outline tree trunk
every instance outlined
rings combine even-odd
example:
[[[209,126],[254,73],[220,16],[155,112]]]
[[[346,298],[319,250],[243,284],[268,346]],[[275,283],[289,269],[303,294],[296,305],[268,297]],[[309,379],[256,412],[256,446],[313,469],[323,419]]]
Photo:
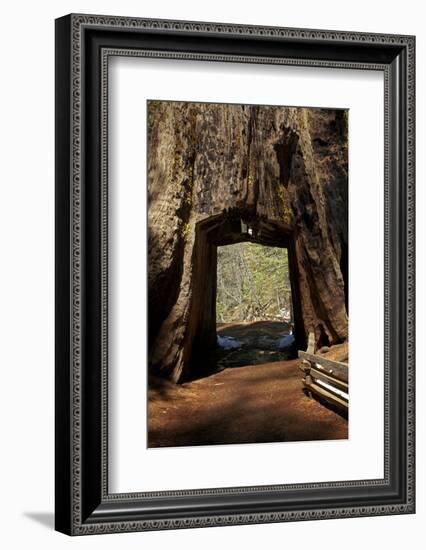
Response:
[[[149,241],[148,245],[149,357],[151,370],[177,381],[201,374],[209,368],[209,357],[216,344],[216,247],[244,240],[288,248],[296,338],[300,346],[306,345],[307,332],[314,331],[317,347],[342,342],[348,338],[347,288],[347,111],[338,110],[150,101],[148,105],[148,159]],[[241,231],[242,221],[252,229],[252,236]]]

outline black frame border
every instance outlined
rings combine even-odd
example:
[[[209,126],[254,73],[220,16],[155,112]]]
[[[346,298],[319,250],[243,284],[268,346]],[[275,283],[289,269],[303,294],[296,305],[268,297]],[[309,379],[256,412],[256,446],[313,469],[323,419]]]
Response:
[[[56,20],[56,228],[56,379],[55,384],[56,530],[73,535],[345,517],[414,513],[414,321],[414,267],[415,41],[413,36],[388,35],[177,21],[72,14]],[[359,482],[320,483],[151,493],[107,494],[107,426],[106,409],[108,385],[105,369],[107,362],[107,319],[106,234],[107,150],[105,146],[108,109],[106,89],[108,60],[110,55],[123,55],[256,63],[277,63],[313,66],[383,70],[385,75],[385,119],[389,129],[385,147],[385,299],[388,305],[384,321],[388,336],[385,351],[388,373],[384,411],[389,423],[385,432],[385,476],[383,480],[363,480]]]

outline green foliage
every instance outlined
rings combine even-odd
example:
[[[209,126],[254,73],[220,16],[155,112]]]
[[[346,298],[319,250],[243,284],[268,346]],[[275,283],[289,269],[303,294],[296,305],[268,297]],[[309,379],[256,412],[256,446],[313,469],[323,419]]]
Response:
[[[289,199],[286,192],[284,187],[282,185],[278,185],[276,188],[277,195],[278,195],[280,199],[282,204],[283,214],[283,219],[284,223],[289,224],[291,224],[293,215],[292,210],[289,204]]]
[[[190,233],[190,226],[188,222],[184,223],[182,223],[181,228],[181,234],[182,238],[186,241],[187,240]]]
[[[291,289],[290,285],[287,249],[260,245],[251,243],[239,243],[218,248],[217,289],[217,298],[216,305],[218,322],[252,321],[263,319],[282,319],[289,320],[291,309]]]

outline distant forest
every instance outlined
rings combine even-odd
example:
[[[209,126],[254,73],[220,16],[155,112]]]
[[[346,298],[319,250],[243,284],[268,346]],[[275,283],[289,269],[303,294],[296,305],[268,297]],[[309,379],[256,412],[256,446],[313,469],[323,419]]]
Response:
[[[217,321],[223,323],[242,321],[275,320],[292,321],[292,308],[287,249],[283,248],[271,247],[250,243],[239,243],[231,245],[218,247],[217,274]]]

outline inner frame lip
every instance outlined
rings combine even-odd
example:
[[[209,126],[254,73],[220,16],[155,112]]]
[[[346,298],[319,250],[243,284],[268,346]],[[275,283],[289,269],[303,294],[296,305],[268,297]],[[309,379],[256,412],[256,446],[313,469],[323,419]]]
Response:
[[[171,52],[165,55],[161,52],[144,51],[139,49],[131,49],[101,48],[101,52],[104,65],[103,73],[106,82],[108,71],[108,61],[111,57],[130,56],[156,58],[183,59],[216,62],[227,61],[231,63],[247,62],[252,63],[262,63],[265,58],[258,57],[245,61],[236,56],[211,56],[210,54],[200,55],[186,52],[175,56]],[[369,482],[376,487],[388,486],[389,476],[389,466],[385,452],[384,461],[384,477],[380,479],[327,482],[317,482],[305,484],[290,484],[266,486],[247,486],[235,488],[235,493],[245,492],[251,489],[258,491],[279,491],[288,487],[289,491],[294,486],[306,487],[311,485],[322,489],[336,487],[344,489],[346,487],[356,487]],[[199,489],[164,491],[159,492],[158,496],[170,494],[180,496],[184,493],[189,495],[194,494],[227,494],[227,491],[234,492],[234,488],[203,488]],[[377,70],[385,72],[385,81],[389,76],[389,67],[385,65],[361,65],[356,67],[339,62],[331,62],[321,66],[337,68]],[[141,496],[148,498],[158,493],[154,491],[145,492],[125,493],[131,498],[137,498]],[[273,64],[298,65],[301,63],[292,59],[278,59],[272,60]],[[107,500],[121,497],[122,493],[109,493],[106,488],[104,495]],[[316,63],[311,60],[306,60],[306,67],[317,67]],[[385,447],[388,440],[385,434]],[[238,101],[236,105],[242,105]],[[386,418],[385,420],[385,432],[386,430]],[[278,105],[286,107],[288,105]],[[338,110],[334,108],[329,109]]]
[[[173,59],[185,59],[216,62],[214,61],[243,62],[245,61],[237,57],[227,56],[195,55],[191,53],[178,54],[176,57],[172,53],[165,56],[160,52],[143,51],[139,49],[134,50],[130,49],[118,50],[115,48],[102,48],[101,51],[105,66],[104,76],[107,75],[109,58],[118,56],[155,57]],[[245,491],[252,489],[259,491],[265,490],[270,491],[275,489],[280,490],[287,486],[290,491],[293,486],[311,486],[328,488],[335,487],[343,488],[348,487],[356,487],[364,483],[371,483],[375,486],[387,486],[389,478],[389,466],[385,452],[384,463],[384,475],[383,479],[362,480],[329,482],[315,482],[311,484],[291,484],[266,486],[248,486],[235,488],[236,492]],[[183,493],[190,495],[196,493],[213,494],[220,493],[226,494],[227,488],[206,488],[202,489],[177,490],[169,491],[162,491],[157,494],[174,494],[179,497]],[[389,75],[389,67],[386,65],[377,65],[377,64],[365,66],[361,64],[359,67],[347,66],[346,63],[337,62],[335,63],[331,62],[325,67],[343,68],[352,69],[363,68],[369,70],[377,70],[385,72],[385,82]],[[145,499],[158,493],[151,491],[146,493],[142,492],[129,493],[125,494],[132,498],[137,498],[142,495]],[[298,61],[287,59],[275,59],[271,62],[278,64],[299,65]],[[104,494],[107,499],[120,498],[121,493],[110,493],[106,490]],[[263,58],[258,57],[250,59],[249,63],[263,63]],[[307,60],[306,66],[316,67],[315,61]],[[385,447],[388,440],[385,435]],[[229,491],[233,492],[234,488],[229,488]],[[386,418],[385,420],[385,432],[386,430]],[[227,59],[227,57],[232,57],[232,59]]]

